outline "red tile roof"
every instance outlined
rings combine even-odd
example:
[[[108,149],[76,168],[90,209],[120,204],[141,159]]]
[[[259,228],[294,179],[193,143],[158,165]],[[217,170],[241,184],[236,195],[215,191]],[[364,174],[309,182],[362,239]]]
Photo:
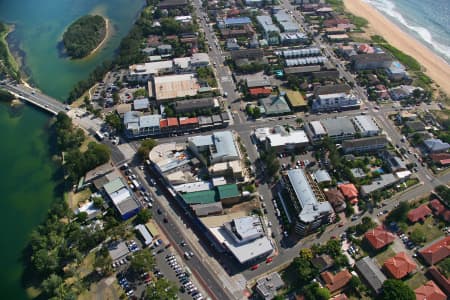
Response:
[[[339,188],[344,196],[349,200],[353,199],[358,197],[358,191],[354,184],[348,183],[350,184],[343,184],[339,185]]]
[[[415,292],[416,296],[416,300],[445,300],[448,298],[447,297],[442,290],[438,287],[434,281],[430,280],[422,286],[416,289]]]
[[[450,295],[450,280],[443,275],[436,267],[432,266],[433,267],[430,267],[427,273],[441,289],[444,293]]]
[[[408,220],[413,223],[420,221],[424,221],[425,220],[427,216],[431,215],[432,211],[431,210],[426,203],[417,208],[412,210],[408,213]]]
[[[420,251],[420,254],[429,265],[433,265],[444,259],[449,256],[450,256],[450,236],[448,236],[431,245],[431,246],[427,247]]]
[[[168,122],[167,119],[161,119],[160,122],[160,128],[164,128],[168,126]]]
[[[388,272],[390,275],[396,279],[400,279],[404,277],[415,270],[417,266],[416,265],[412,259],[408,256],[407,256],[405,252],[400,252],[395,256],[386,260],[384,263],[384,267]]]
[[[344,269],[338,273],[334,274],[328,271],[321,273],[321,276],[325,283],[326,283],[326,287],[330,290],[331,294],[341,289],[346,286],[352,277],[351,273],[346,269]]]
[[[447,162],[450,158],[450,153],[436,153],[434,154],[430,154],[430,158],[434,161],[432,162],[443,164]]]
[[[450,159],[442,159],[444,160],[440,160],[439,163],[444,166],[450,164]]]
[[[435,214],[439,215],[445,211],[446,210],[445,206],[441,203],[439,199],[435,199],[431,201],[429,205]]]
[[[198,124],[198,119],[197,117],[194,117],[190,118],[180,118],[179,120],[179,124],[181,125]]]
[[[168,120],[167,118],[168,126],[178,126],[178,119],[175,117],[171,117],[173,118],[168,118]]]
[[[250,88],[249,91],[250,95],[254,96],[263,95],[270,95],[272,92],[273,91],[269,88],[264,88],[258,87],[260,88]]]
[[[384,230],[382,226],[380,226],[376,228],[369,231],[365,234],[365,237],[374,249],[380,249],[391,243],[395,240],[395,236],[391,233],[385,230]]]

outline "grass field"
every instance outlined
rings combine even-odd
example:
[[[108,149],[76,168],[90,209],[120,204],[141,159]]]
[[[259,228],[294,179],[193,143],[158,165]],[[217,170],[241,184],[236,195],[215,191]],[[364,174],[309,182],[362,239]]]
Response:
[[[395,256],[396,253],[389,247],[384,251],[375,256],[375,258],[379,265],[382,266],[383,264],[387,259],[392,257]]]
[[[438,227],[434,225],[434,218],[432,217],[428,217],[423,224],[419,222],[413,225],[408,228],[408,232],[411,232],[417,228],[421,228],[426,233],[425,238],[426,236],[426,241],[423,243],[426,244],[444,235],[444,234]]]
[[[427,279],[424,274],[419,271],[420,272],[415,273],[412,277],[406,280],[405,282],[412,290],[416,289],[422,285],[427,281]]]

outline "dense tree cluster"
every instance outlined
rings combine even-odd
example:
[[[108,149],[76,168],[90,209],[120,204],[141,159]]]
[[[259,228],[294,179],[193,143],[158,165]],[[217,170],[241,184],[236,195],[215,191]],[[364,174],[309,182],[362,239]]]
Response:
[[[89,143],[86,151],[81,152],[79,148],[85,139],[84,132],[80,129],[74,127],[70,118],[64,113],[59,113],[54,126],[56,133],[57,144],[60,151],[64,152],[64,166],[70,182],[75,182],[88,171],[96,167],[109,161],[110,155],[110,149],[105,145],[94,142]]]
[[[148,158],[148,156],[151,150],[157,145],[157,141],[156,141],[152,139],[145,139],[147,140],[143,140],[137,152],[138,156],[143,160],[149,159]]]
[[[414,291],[405,283],[402,281],[393,279],[389,279],[384,282],[382,287],[382,291],[379,297],[380,300],[390,300],[394,299],[401,300],[415,300],[416,298]]]
[[[10,54],[7,43],[4,38],[7,34],[9,30],[8,26],[4,23],[0,22],[0,80],[5,74],[17,80],[21,79],[20,78],[20,73],[14,65],[12,56]]]
[[[82,58],[90,54],[102,41],[105,37],[106,33],[106,20],[102,16],[96,15],[87,15],[81,17],[69,26],[63,36],[63,42],[68,55],[74,58]]]

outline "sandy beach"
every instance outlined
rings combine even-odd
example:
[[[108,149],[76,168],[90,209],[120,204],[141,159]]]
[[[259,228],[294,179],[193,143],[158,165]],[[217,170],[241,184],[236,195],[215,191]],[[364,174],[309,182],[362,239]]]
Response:
[[[374,8],[361,0],[343,0],[344,3],[347,10],[355,15],[363,17],[369,21],[369,27],[367,32],[371,34],[377,34],[381,36],[389,43],[400,50],[416,59],[424,68],[427,75],[434,80],[447,95],[450,95],[450,66],[441,58],[407,33],[402,30],[392,22],[385,17],[378,11]]]

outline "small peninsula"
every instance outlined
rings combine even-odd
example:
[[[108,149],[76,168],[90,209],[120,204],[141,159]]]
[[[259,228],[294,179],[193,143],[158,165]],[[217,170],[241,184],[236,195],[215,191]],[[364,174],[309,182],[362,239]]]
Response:
[[[97,15],[87,15],[81,17],[71,24],[65,32],[63,36],[63,43],[68,55],[71,57],[76,59],[83,58],[96,51],[107,37],[107,21],[104,17]]]

